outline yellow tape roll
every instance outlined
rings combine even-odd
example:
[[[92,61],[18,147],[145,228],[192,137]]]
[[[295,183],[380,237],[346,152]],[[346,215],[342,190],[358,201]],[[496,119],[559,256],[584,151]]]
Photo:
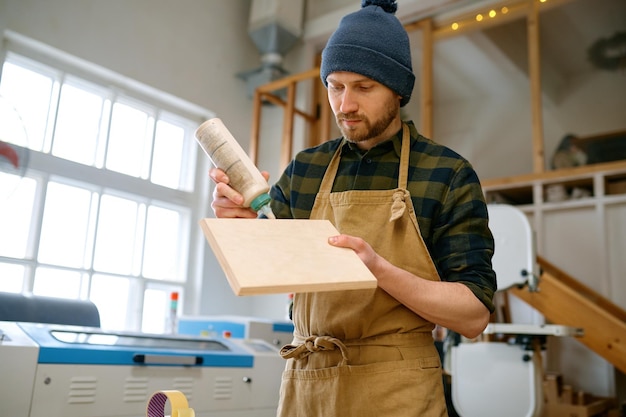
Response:
[[[187,399],[182,392],[175,390],[162,390],[154,393],[148,402],[146,414],[147,417],[165,417],[165,406],[168,400],[169,400],[171,408],[171,417],[195,417],[195,413],[193,409],[189,408]]]

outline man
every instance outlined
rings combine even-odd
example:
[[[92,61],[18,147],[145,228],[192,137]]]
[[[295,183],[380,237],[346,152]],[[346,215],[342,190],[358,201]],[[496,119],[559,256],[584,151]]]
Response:
[[[280,351],[287,361],[282,383],[279,416],[416,416],[447,416],[440,361],[431,333],[436,324],[471,338],[482,333],[494,308],[491,300],[497,284],[491,264],[494,242],[488,227],[487,211],[479,181],[471,165],[458,154],[419,135],[412,122],[402,123],[399,109],[409,101],[414,84],[408,35],[394,14],[397,7],[394,1],[364,1],[360,10],[344,17],[322,53],[321,77],[328,90],[328,97],[343,137],[299,153],[271,189],[272,209],[278,218],[329,219],[342,234],[329,238],[329,244],[353,249],[378,280],[378,289],[295,294],[293,309],[294,341]],[[212,169],[210,175],[216,183],[212,205],[217,217],[255,217],[255,213],[239,206],[242,197],[229,186],[223,171]]]

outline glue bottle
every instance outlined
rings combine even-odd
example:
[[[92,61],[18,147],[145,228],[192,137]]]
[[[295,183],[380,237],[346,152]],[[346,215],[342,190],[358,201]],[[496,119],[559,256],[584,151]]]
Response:
[[[270,188],[268,183],[238,143],[219,118],[214,118],[208,120],[198,127],[195,133],[196,138],[202,148],[215,166],[223,170],[229,178],[229,185],[244,196],[243,207],[249,207],[271,219],[275,219],[275,215],[271,212],[270,203],[271,199],[268,193]]]

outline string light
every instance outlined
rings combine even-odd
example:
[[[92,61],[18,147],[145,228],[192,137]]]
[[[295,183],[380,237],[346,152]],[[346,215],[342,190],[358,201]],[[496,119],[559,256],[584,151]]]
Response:
[[[476,22],[483,22],[487,16],[492,19],[497,18],[498,14],[507,15],[510,11],[509,7],[503,5],[499,10],[493,9],[489,10],[486,14],[484,13],[480,13],[476,14],[474,18]],[[451,30],[456,31],[460,29],[462,24],[467,21],[457,21],[450,24]],[[543,3],[547,3],[549,0],[534,0]]]

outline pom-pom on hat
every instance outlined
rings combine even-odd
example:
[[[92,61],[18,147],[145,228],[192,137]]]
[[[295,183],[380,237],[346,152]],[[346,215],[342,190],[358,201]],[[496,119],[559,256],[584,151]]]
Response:
[[[323,84],[327,86],[327,77],[331,72],[344,71],[358,73],[379,82],[392,90],[402,97],[401,106],[406,105],[409,101],[414,86],[415,76],[412,71],[410,48],[408,35],[402,24],[395,16],[397,5],[395,0],[362,0],[360,10],[344,16],[336,30],[332,35],[322,53],[322,59],[320,74]]]

